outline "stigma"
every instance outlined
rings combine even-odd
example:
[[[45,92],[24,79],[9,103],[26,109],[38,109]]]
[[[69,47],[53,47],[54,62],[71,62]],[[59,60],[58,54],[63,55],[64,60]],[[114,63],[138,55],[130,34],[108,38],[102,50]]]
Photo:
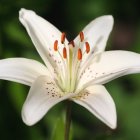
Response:
[[[75,46],[74,41],[73,40],[69,42],[68,45],[72,45],[73,49]]]

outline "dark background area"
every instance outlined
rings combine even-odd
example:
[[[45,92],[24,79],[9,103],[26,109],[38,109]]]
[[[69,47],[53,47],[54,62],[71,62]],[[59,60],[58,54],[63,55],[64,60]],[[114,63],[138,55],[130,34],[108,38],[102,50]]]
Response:
[[[31,9],[44,18],[52,23],[62,31],[66,32],[69,40],[73,39],[90,21],[99,16],[110,14],[114,16],[115,24],[107,45],[107,50],[128,50],[140,53],[140,8],[137,0],[86,0],[37,0],[0,0],[0,59],[12,57],[21,57],[32,58],[41,61],[29,37],[24,28],[20,23],[18,19],[18,13],[21,8]],[[116,130],[112,130],[105,125],[88,112],[87,110],[73,103],[72,110],[72,119],[71,140],[140,140],[140,74],[121,77],[105,85],[111,94],[116,104],[118,119],[118,126]],[[64,118],[65,102],[60,103],[51,109],[45,117],[40,122],[35,125],[30,127],[25,125],[22,121],[20,112],[29,89],[29,87],[12,82],[0,80],[0,140],[63,140],[64,130]]]

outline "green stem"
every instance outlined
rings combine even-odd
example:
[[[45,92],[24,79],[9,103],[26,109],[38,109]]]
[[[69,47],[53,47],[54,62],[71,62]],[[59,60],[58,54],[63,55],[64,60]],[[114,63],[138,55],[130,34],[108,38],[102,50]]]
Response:
[[[69,140],[70,124],[71,124],[71,101],[67,101],[66,112],[66,117],[65,130],[64,140]]]

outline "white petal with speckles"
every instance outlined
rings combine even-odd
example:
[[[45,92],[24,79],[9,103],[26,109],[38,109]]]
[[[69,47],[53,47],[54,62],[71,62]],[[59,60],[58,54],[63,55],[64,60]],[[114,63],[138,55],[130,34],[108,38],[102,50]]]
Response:
[[[59,103],[59,102],[71,97],[74,94],[72,93],[66,94],[62,93],[62,91],[58,88],[56,84],[50,77],[46,76],[41,76],[39,77],[38,77],[31,87],[31,88],[25,102],[23,106],[22,113],[22,117],[24,122],[28,125],[32,125],[39,121],[55,104]]]
[[[124,75],[136,73],[140,73],[140,54],[134,53],[135,52],[123,51],[107,51],[103,53],[99,57],[95,57],[95,58],[92,63],[93,64],[89,66],[82,75],[80,79],[79,80],[79,84],[78,88],[80,89],[81,87],[84,88],[87,86],[94,84],[104,84],[114,79]]]
[[[110,15],[105,15],[107,16],[102,16],[97,18],[92,21],[83,29],[84,37],[85,38],[83,42],[81,43],[78,42],[80,41],[79,34],[74,41],[75,42],[75,46],[79,46],[79,47],[75,47],[75,52],[77,52],[77,49],[80,48],[82,49],[82,55],[83,53],[82,60],[79,65],[79,68],[81,69],[73,70],[75,74],[77,70],[79,74],[80,71],[80,73],[84,71],[84,69],[88,67],[91,63],[96,54],[103,52],[106,46],[107,40],[109,36],[113,26],[114,21],[112,16]],[[90,47],[90,52],[88,54],[84,51],[86,51],[85,42],[87,41],[89,43]],[[74,63],[77,63],[77,53],[76,53],[75,53]],[[80,44],[81,44],[80,47],[79,44]]]
[[[6,59],[0,60],[0,79],[8,80],[20,83],[27,85],[29,85],[30,86],[35,80],[38,76],[43,75],[50,75],[50,73],[49,73],[47,68],[42,64],[37,61],[29,59],[23,58],[8,58],[10,59]]]
[[[104,86],[99,85],[95,85],[93,86],[87,87],[83,92],[76,97],[72,99],[75,102],[80,105],[84,107],[88,110],[94,115],[102,121],[111,128],[114,129],[116,128],[117,117],[116,114],[116,110],[114,102],[112,98],[108,92],[105,88]]]
[[[63,74],[64,74],[65,68],[64,64],[65,62],[62,58],[63,46],[60,41],[61,39],[61,32],[55,27],[50,23],[36,14],[36,13],[30,10],[22,9],[21,9],[19,13],[19,19],[26,29],[29,35],[37,50],[47,66],[52,75],[53,74],[56,72]],[[55,40],[58,40],[59,45],[59,53],[53,49]],[[67,40],[65,40],[66,45],[67,44]],[[66,46],[67,48],[67,45]],[[67,50],[68,52],[68,49]]]

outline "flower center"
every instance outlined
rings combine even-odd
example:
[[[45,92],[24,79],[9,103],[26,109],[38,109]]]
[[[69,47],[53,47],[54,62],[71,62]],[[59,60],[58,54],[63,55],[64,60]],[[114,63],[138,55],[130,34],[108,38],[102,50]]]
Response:
[[[57,75],[60,77],[58,84],[59,82],[59,85],[64,92],[74,92],[76,89],[78,79],[78,75],[77,77],[80,67],[80,63],[82,62],[84,55],[88,54],[90,51],[90,46],[88,42],[86,40],[85,42],[84,34],[85,33],[81,32],[79,34],[79,44],[74,43],[74,41],[72,41],[67,44],[65,44],[66,33],[62,33],[61,38],[61,46],[63,47],[62,52],[60,52],[58,44],[58,40],[55,40],[54,43],[54,51],[58,52],[63,60],[65,69],[65,76],[63,79],[61,75]]]

